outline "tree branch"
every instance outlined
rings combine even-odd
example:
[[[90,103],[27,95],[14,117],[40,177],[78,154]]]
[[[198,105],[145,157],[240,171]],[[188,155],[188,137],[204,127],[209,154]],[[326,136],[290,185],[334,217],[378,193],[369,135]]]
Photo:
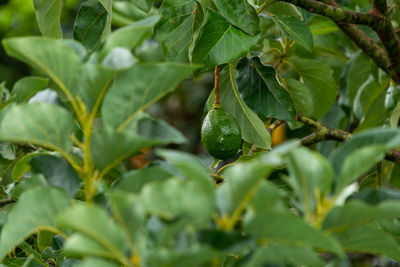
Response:
[[[344,131],[340,129],[333,129],[322,124],[310,118],[301,115],[297,115],[295,119],[315,129],[316,131],[305,137],[301,140],[301,144],[306,146],[310,146],[317,143],[321,141],[326,141],[330,140],[337,141],[341,142],[349,139],[352,137],[351,133]],[[386,160],[391,161],[395,163],[400,165],[400,151],[395,150],[391,150],[386,153],[385,158]]]
[[[316,13],[328,17],[335,22],[341,22],[355,24],[360,24],[369,26],[380,25],[382,22],[382,16],[377,13],[369,13],[357,12],[343,9],[339,7],[330,5],[325,3],[313,0],[281,0],[295,5],[305,9],[311,12]]]
[[[400,42],[393,27],[387,5],[386,0],[374,0],[374,6],[368,13],[356,12],[347,10],[340,8],[334,0],[321,0],[321,2],[313,0],[278,0],[284,1],[305,9],[311,12],[319,14],[328,17],[337,24],[339,28],[365,52],[369,57],[373,59],[376,64],[392,77],[395,82],[400,84]],[[376,32],[387,52],[387,53],[372,39],[360,29],[354,25],[349,24],[360,24],[369,26]]]

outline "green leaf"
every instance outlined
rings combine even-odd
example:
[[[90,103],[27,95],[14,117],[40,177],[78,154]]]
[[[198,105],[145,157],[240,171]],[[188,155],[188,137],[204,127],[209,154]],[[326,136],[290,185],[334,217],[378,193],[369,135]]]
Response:
[[[306,116],[310,116],[313,112],[313,107],[314,105],[312,96],[309,88],[303,83],[291,78],[287,78],[283,81],[285,81],[286,88],[288,91],[293,100],[297,112],[298,112]]]
[[[126,48],[130,50],[134,47],[141,43],[144,39],[152,33],[155,24],[159,21],[160,17],[158,16],[150,16],[146,18],[133,23],[129,25],[112,32],[106,39],[104,44],[99,53],[99,59],[100,61],[107,55],[109,51],[116,47],[121,47]]]
[[[113,254],[108,250],[98,243],[85,235],[79,233],[75,233],[69,236],[63,247],[63,252],[66,256],[71,257],[83,257],[92,256],[110,259],[114,258]]]
[[[239,91],[236,85],[235,80],[238,72],[230,65],[229,65],[220,72],[220,101],[223,108],[233,116],[235,117],[242,131],[242,137],[245,141],[255,145],[260,148],[267,149],[271,147],[271,138],[263,123],[254,111],[250,109],[242,99]]]
[[[323,117],[329,110],[334,103],[336,99],[337,91],[337,87],[334,80],[333,75],[333,70],[329,66],[322,62],[317,60],[300,58],[291,58],[290,61],[294,64],[296,69],[310,90],[312,97],[314,105],[314,109],[313,116],[318,119]]]
[[[104,66],[113,70],[122,70],[127,69],[135,64],[138,60],[132,55],[131,51],[125,48],[121,47],[115,47],[109,52],[101,63]]]
[[[250,260],[244,265],[245,267],[256,266],[264,266],[268,263],[269,264],[279,264],[277,265],[285,264],[285,266],[294,266],[298,265],[305,266],[323,266],[323,261],[319,257],[317,253],[312,250],[308,248],[302,247],[291,246],[280,244],[270,244],[256,249]]]
[[[352,104],[359,90],[363,83],[367,80],[370,73],[369,57],[363,52],[359,51],[358,53],[354,54],[350,60],[352,62],[351,66],[347,75],[347,94],[350,99],[350,103]]]
[[[114,188],[116,190],[129,192],[134,193],[139,193],[145,184],[157,180],[164,180],[173,176],[172,173],[161,166],[155,165],[156,166],[151,166],[131,171],[124,174],[120,181],[116,185]]]
[[[399,246],[396,240],[391,236],[381,231],[370,226],[362,226],[349,229],[348,231],[344,231],[339,234],[335,235],[335,236],[339,241],[344,249],[346,250],[364,253],[378,254],[382,254],[394,259],[398,261],[400,260],[400,251]]]
[[[213,0],[218,9],[219,14],[232,24],[248,34],[254,36],[259,30],[259,18],[257,13],[255,9],[249,4],[247,0]]]
[[[145,211],[144,207],[140,203],[138,197],[132,194],[125,193],[121,192],[115,192],[111,194],[110,193],[109,197],[111,204],[111,210],[117,222],[121,227],[125,233],[131,247],[131,251],[135,250],[139,242],[138,241],[142,232],[142,228],[145,222]]]
[[[101,3],[97,0],[90,0],[83,3],[80,7],[74,23],[74,29],[73,31],[75,40],[79,41],[90,51],[94,50],[101,40],[102,35],[106,25],[108,15],[107,11]]]
[[[342,257],[344,254],[340,246],[336,240],[330,236],[309,225],[304,221],[286,212],[278,211],[267,211],[256,215],[246,222],[245,227],[246,232],[263,239],[267,242],[310,248],[320,249],[334,253]]]
[[[57,40],[34,37],[17,37],[3,40],[3,44],[8,55],[29,64],[38,70],[45,73],[47,75],[54,81],[64,94],[70,94],[75,95],[74,90],[74,80],[81,63],[80,59],[76,52],[68,45],[61,40]]]
[[[279,15],[274,18],[281,30],[283,35],[299,44],[312,53],[313,45],[313,37],[311,32],[306,22],[299,19],[299,18],[291,16]]]
[[[146,12],[149,12],[151,9],[153,5],[153,1],[155,0],[136,0],[132,2],[137,6],[137,7]]]
[[[180,172],[182,176],[193,181],[197,183],[200,189],[202,189],[204,193],[210,195],[210,197],[214,195],[214,190],[215,186],[211,179],[207,170],[203,164],[199,160],[199,159],[192,155],[187,153],[164,149],[158,149],[156,153],[161,157],[172,163]]]
[[[328,213],[323,222],[322,228],[330,232],[341,232],[346,231],[351,228],[369,224],[375,221],[382,221],[387,219],[396,218],[400,217],[400,201],[385,201],[373,206],[358,200],[352,200],[345,203],[343,206],[335,207]]]
[[[55,233],[50,231],[40,231],[37,235],[37,242],[39,250],[42,251],[50,246],[51,246],[52,242],[53,242],[53,238],[55,235]]]
[[[78,190],[80,186],[81,181],[75,171],[65,159],[63,158],[51,155],[37,155],[30,160],[30,163],[34,172],[39,172],[43,174],[49,184],[55,187],[58,187],[66,191],[69,196],[74,197]]]
[[[126,130],[118,132],[108,127],[93,131],[91,146],[91,152],[95,166],[98,170],[107,172],[118,164],[124,159],[130,156],[140,153],[141,149],[161,143],[158,141],[154,141],[140,136],[132,131]]]
[[[34,95],[39,91],[45,89],[48,83],[48,79],[32,76],[22,78],[15,83],[11,92],[10,97],[14,101],[18,103],[26,102],[27,101]]]
[[[127,126],[127,129],[136,131],[139,135],[148,139],[161,142],[166,144],[167,143],[181,144],[188,142],[185,136],[175,128],[174,128],[164,121],[162,120],[153,118],[149,114],[142,112]]]
[[[330,192],[332,183],[333,182],[334,172],[328,161],[321,155],[305,148],[298,148],[290,153],[288,157],[288,167],[290,175],[287,180],[297,195],[300,199],[300,202],[303,207],[303,211],[306,217],[311,216],[315,211],[318,199],[320,198],[319,194],[326,194]],[[305,164],[305,159],[307,159],[307,164]]]
[[[161,42],[163,49],[164,55],[167,60],[179,62],[189,62],[190,58],[190,45],[197,40],[197,33],[204,21],[204,11],[201,3],[194,0],[164,0],[159,11],[162,17],[162,18],[156,28],[155,33],[156,39]]]
[[[32,158],[37,156],[40,155],[44,155],[51,154],[54,152],[42,151],[34,151],[34,152],[26,154],[17,161],[14,166],[12,170],[12,177],[14,181],[19,181],[25,173],[26,173],[31,170],[31,166],[29,162]]]
[[[137,64],[125,71],[121,73],[111,86],[106,95],[104,101],[102,108],[102,113],[105,124],[109,125],[116,129],[120,130],[126,127],[133,118],[142,110],[146,108],[166,94],[172,91],[180,82],[197,69],[197,66],[193,66],[176,63],[149,63]]]
[[[118,71],[107,68],[101,65],[86,63],[81,65],[79,71],[80,75],[78,80],[77,78],[75,88],[77,88],[78,95],[83,101],[85,105],[88,112],[91,112],[97,103],[97,110],[105,94],[108,88],[111,84],[113,79],[117,72]]]
[[[387,150],[385,146],[379,145],[369,145],[356,150],[349,154],[345,160],[342,167],[339,175],[336,180],[336,191],[339,192],[346,186],[350,184],[355,181],[362,175],[375,166],[375,164],[383,159]]]
[[[380,95],[386,90],[389,85],[389,80],[387,79],[381,84],[377,83],[371,75],[370,78],[363,83],[358,89],[357,95],[355,97],[353,107],[354,112],[356,116],[360,119],[365,118],[369,110],[373,105],[373,103],[379,99],[383,99],[383,104],[385,101],[385,97]]]
[[[207,13],[207,23],[202,30],[202,34],[197,43],[193,52],[193,62],[203,62],[210,67],[229,62],[247,53],[252,47],[256,45],[259,39],[258,35],[253,37],[244,33],[233,26],[222,17],[212,10],[210,9]]]
[[[61,13],[63,1],[61,0],[33,0],[33,4],[36,12],[36,17],[39,28],[43,36],[47,37],[58,38],[62,38],[63,33],[62,32],[60,22]]]
[[[53,104],[41,103],[34,103],[30,104],[25,104],[14,106],[6,113],[4,118],[1,123],[0,132],[0,140],[34,144],[46,147],[54,150],[67,152],[71,146],[69,139],[73,126],[73,119],[70,113],[62,107]]]
[[[65,209],[71,205],[69,197],[63,192],[57,189],[38,187],[25,191],[21,196],[19,200],[10,213],[6,223],[2,229],[2,233],[0,237],[0,259],[2,259],[16,246],[23,242],[29,236],[41,230],[51,231],[57,233],[61,232],[56,228],[55,219],[58,214],[62,213]]]
[[[236,80],[237,85],[241,96],[248,106],[260,116],[264,118],[268,118],[272,117],[283,120],[293,121],[296,114],[295,106],[291,97],[287,91],[277,81],[275,68],[262,65],[258,57],[248,60],[247,58],[243,58],[239,63],[237,67],[238,73]]]
[[[117,261],[127,265],[128,260],[125,255],[125,252],[127,248],[127,241],[121,229],[117,226],[103,209],[94,205],[80,205],[71,208],[65,211],[57,217],[57,226],[63,229],[70,229],[81,234],[90,239],[96,242],[103,247],[103,249],[110,252]]]
[[[101,267],[116,267],[120,266],[112,262],[97,258],[92,257],[88,257],[86,258],[74,266],[77,267],[94,267],[92,266]]]
[[[236,220],[237,218],[247,206],[261,185],[263,181],[269,174],[272,170],[272,165],[265,164],[258,161],[251,161],[244,163],[238,163],[224,171],[225,183],[218,187],[217,192],[217,204],[222,217],[227,216],[232,220]]]
[[[341,144],[330,156],[330,161],[331,161],[336,173],[340,173],[339,172],[345,160],[350,154],[356,150],[366,146],[373,145],[380,145],[385,146],[387,150],[393,149],[400,146],[400,130],[396,129],[384,128],[375,128],[377,129],[372,129],[353,135],[353,137],[344,143]]]
[[[172,220],[181,216],[187,216],[192,219],[191,222],[197,225],[207,225],[212,216],[214,208],[214,196],[210,194],[205,194],[204,190],[199,190],[199,185],[196,181],[187,179],[183,180],[173,176],[172,178],[161,181],[156,181],[146,184],[143,188],[140,194],[141,201],[148,212],[152,214],[168,220]]]

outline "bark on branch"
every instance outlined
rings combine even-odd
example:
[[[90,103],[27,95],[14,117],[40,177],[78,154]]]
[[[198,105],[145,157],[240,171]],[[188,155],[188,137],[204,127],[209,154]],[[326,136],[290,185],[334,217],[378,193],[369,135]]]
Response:
[[[301,140],[302,145],[309,146],[317,143],[321,141],[327,141],[332,140],[341,142],[349,139],[352,137],[351,133],[344,131],[340,129],[333,129],[322,124],[310,118],[301,115],[297,115],[296,120],[301,122],[315,129],[316,131],[307,136],[302,139]],[[400,151],[394,150],[390,150],[392,151],[387,152],[385,156],[385,160],[391,161],[397,164],[400,164]]]

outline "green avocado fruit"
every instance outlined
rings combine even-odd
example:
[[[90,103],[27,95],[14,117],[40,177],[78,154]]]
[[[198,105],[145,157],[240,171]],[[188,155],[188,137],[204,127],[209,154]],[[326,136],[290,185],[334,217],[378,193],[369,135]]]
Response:
[[[241,145],[241,131],[235,119],[228,113],[224,110],[220,108],[214,108],[209,111],[204,120],[202,126],[201,133],[201,137],[203,145],[210,155],[218,159],[224,160],[232,157],[236,155]]]

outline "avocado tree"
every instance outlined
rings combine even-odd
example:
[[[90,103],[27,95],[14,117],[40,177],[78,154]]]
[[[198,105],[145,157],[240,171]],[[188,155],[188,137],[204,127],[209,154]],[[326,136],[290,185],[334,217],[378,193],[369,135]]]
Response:
[[[397,128],[400,116],[400,42],[398,38],[400,18],[399,2],[388,0],[357,0],[336,2],[332,0],[87,0],[77,5],[72,31],[62,23],[63,0],[33,0],[37,25],[42,35],[6,38],[1,41],[7,55],[31,67],[31,74],[18,80],[12,86],[0,83],[0,181],[0,254],[1,266],[75,266],[79,267],[154,266],[328,266],[360,264],[382,266],[400,262],[400,149],[400,132]],[[147,108],[175,89],[183,80],[198,80],[211,72],[216,80],[204,107],[206,116],[201,131],[202,143],[215,162],[165,146],[187,142],[185,136],[166,122],[146,112]],[[144,168],[129,170],[127,160],[148,147],[155,147],[156,160]],[[271,140],[278,129],[286,129],[286,141],[277,146]]]

